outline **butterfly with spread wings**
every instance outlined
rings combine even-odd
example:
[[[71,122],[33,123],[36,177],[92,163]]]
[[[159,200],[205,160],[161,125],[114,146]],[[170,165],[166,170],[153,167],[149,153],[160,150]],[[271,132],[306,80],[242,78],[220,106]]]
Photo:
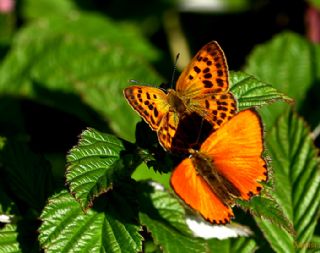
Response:
[[[236,113],[237,109],[236,100],[233,95],[229,90],[228,69],[226,60],[222,50],[216,41],[212,41],[201,48],[181,74],[176,83],[175,89],[169,89],[165,91],[154,87],[133,85],[124,89],[124,95],[129,104],[132,106],[157,134],[159,142],[166,151],[171,151],[178,148],[173,143],[180,121],[185,117],[193,113],[195,113],[212,125],[212,131],[216,130],[232,117]]]

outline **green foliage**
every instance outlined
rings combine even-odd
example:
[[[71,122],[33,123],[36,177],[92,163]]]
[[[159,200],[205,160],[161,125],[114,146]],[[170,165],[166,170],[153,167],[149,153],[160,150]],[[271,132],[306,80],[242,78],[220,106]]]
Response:
[[[230,90],[236,97],[238,104],[239,110],[243,110],[252,107],[258,107],[276,102],[277,101],[283,101],[292,102],[292,99],[278,91],[269,84],[260,81],[254,77],[241,72],[230,72]]]
[[[320,68],[320,46],[312,44],[302,37],[296,34],[290,32],[286,32],[276,36],[270,41],[262,45],[257,46],[253,51],[248,58],[245,71],[270,84],[275,88],[284,93],[295,100],[295,108],[308,119],[311,125],[315,126],[319,123],[320,111],[320,106],[317,102],[320,98],[319,86]],[[283,103],[278,103],[261,110],[267,125],[271,127],[287,106]]]
[[[269,177],[261,194],[248,202],[239,200],[235,209],[236,218],[232,223],[246,225],[252,232],[250,236],[222,240],[199,238],[189,227],[186,221],[192,211],[171,191],[169,181],[170,173],[183,157],[165,152],[160,146],[154,133],[129,106],[125,100],[122,92],[132,79],[153,85],[163,82],[161,74],[172,72],[172,63],[160,55],[160,50],[167,50],[162,36],[146,37],[164,25],[158,21],[166,17],[160,13],[174,8],[168,0],[158,1],[158,10],[148,13],[153,5],[134,3],[133,9],[147,14],[142,17],[124,10],[129,1],[109,2],[105,10],[94,2],[66,0],[61,1],[21,0],[15,13],[7,16],[11,20],[5,38],[0,40],[0,252],[169,252],[270,252],[317,252],[320,246],[319,225],[320,196],[319,151],[315,145],[320,136],[314,128],[320,123],[320,46],[293,32],[282,32],[270,40],[253,48],[247,59],[244,71],[230,71],[230,90],[236,97],[239,110],[255,107],[262,117]],[[67,137],[57,130],[46,129],[42,115],[36,121],[32,116],[35,108],[49,108],[54,122],[55,113],[65,116],[57,120],[64,130],[70,127],[65,118],[77,119],[78,132],[68,132]],[[252,7],[250,1],[231,0],[224,6],[229,6],[229,11],[248,10]],[[56,136],[58,147],[49,142],[51,135]],[[38,129],[43,129],[45,138],[37,139]],[[61,164],[61,157],[66,157],[65,164]],[[229,62],[233,56],[226,53]],[[200,42],[190,40],[190,45]],[[66,141],[71,134],[72,141]]]
[[[249,202],[243,201],[238,199],[237,202],[244,210],[248,211],[256,217],[258,217],[267,221],[271,221],[275,226],[276,228],[281,227],[287,232],[293,235],[295,234],[292,221],[289,220],[285,213],[282,209],[278,201],[274,199],[271,195],[273,188],[269,187],[268,188],[267,184],[263,190],[263,194],[254,198]]]
[[[66,177],[66,181],[70,186],[71,191],[80,203],[83,209],[87,209],[88,205],[92,205],[92,199],[100,194],[109,190],[122,174],[125,176],[128,174],[128,164],[124,164],[124,159],[120,159],[120,152],[124,150],[124,148],[120,140],[112,135],[102,134],[92,128],[83,132],[80,138],[78,145],[71,150],[67,158],[69,165],[67,168]]]
[[[113,205],[120,201],[116,198],[121,198],[121,196],[108,196],[107,201],[100,201],[84,214],[78,203],[67,191],[64,190],[49,199],[49,203],[45,208],[41,216],[43,222],[40,228],[40,234],[39,239],[42,246],[49,252],[69,252],[75,249],[80,252],[136,252],[141,251],[142,243],[142,238],[139,233],[140,227],[133,223],[130,217],[124,217],[114,212]]]
[[[264,45],[257,46],[249,57],[245,72],[252,73],[260,79],[273,84],[273,86],[277,88],[289,96],[294,98],[298,107],[300,107],[306,95],[306,93],[314,81],[316,74],[314,64],[318,56],[313,53],[313,45],[307,42],[304,38],[292,33],[283,33]]]
[[[0,231],[0,252],[3,253],[8,253],[21,252],[21,250],[17,241],[18,234],[17,229],[15,225],[7,224],[9,225],[5,225]]]
[[[253,252],[257,249],[257,245],[255,241],[252,239],[244,237],[241,238],[225,240],[221,241],[222,240],[214,239],[208,240],[209,248],[211,252],[231,252],[229,253],[236,252],[241,252],[245,253],[248,252]]]
[[[311,241],[317,221],[315,218],[318,215],[320,206],[320,161],[312,140],[310,136],[309,131],[302,119],[299,119],[294,113],[290,112],[280,117],[278,121],[268,134],[267,145],[269,151],[273,159],[272,161],[274,182],[274,186],[273,195],[276,199],[294,226],[295,234],[290,234],[283,230],[279,229],[279,227],[262,219],[257,219],[259,225],[264,232],[264,234],[269,241],[273,249],[279,252],[285,252],[297,250],[304,252],[306,248],[298,249],[297,245],[307,245]],[[274,240],[274,238],[282,238],[279,240]]]
[[[147,80],[160,80],[145,60],[154,60],[158,54],[143,39],[135,27],[125,24],[116,24],[107,18],[96,15],[77,13],[62,17],[58,16],[52,16],[34,22],[20,31],[16,36],[13,42],[12,49],[5,59],[0,70],[0,94],[21,95],[45,104],[56,107],[63,111],[73,114],[85,120],[90,124],[96,125],[97,119],[92,119],[92,110],[107,122],[112,130],[120,136],[129,140],[133,140],[134,130],[126,121],[136,123],[139,119],[123,100],[122,89],[127,86],[130,77]],[[124,113],[127,118],[122,117]]]
[[[143,185],[139,189],[142,193],[139,202],[141,209],[139,216],[141,224],[145,226],[148,232],[150,232],[152,237],[154,238],[154,242],[158,247],[162,248],[164,252],[179,252],[183,251],[200,252],[205,252],[205,245],[203,241],[199,239],[191,237],[187,226],[185,222],[185,211],[176,199],[171,195],[169,193],[162,190],[156,190],[152,187],[147,185]]]

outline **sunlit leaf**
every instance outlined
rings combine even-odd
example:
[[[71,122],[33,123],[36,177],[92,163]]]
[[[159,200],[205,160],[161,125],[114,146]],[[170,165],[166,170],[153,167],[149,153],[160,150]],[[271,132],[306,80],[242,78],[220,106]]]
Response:
[[[77,202],[67,191],[63,191],[49,199],[49,203],[45,208],[41,216],[42,224],[39,231],[40,232],[39,239],[42,246],[46,252],[140,252],[142,248],[142,238],[139,233],[140,227],[133,222],[132,217],[122,217],[116,209],[129,208],[126,206],[117,206],[118,200],[122,196],[110,194],[96,203],[93,208],[84,213]]]
[[[0,228],[0,253],[13,253],[22,252],[18,240],[18,234],[16,225],[15,225],[8,224],[3,227]]]
[[[260,81],[254,77],[249,75],[242,72],[230,72],[230,91],[234,94],[237,99],[239,108],[241,110],[252,107],[258,107],[276,102],[277,101],[281,101],[292,102],[292,99],[277,90],[269,84]]]
[[[71,150],[67,158],[68,164],[66,176],[67,183],[69,184],[71,192],[75,195],[76,199],[81,203],[82,208],[86,209],[92,202],[93,198],[112,188],[114,183],[122,177],[130,177],[130,169],[124,165],[123,159],[120,159],[120,153],[125,149],[122,143],[119,139],[112,135],[101,133],[93,129],[88,129],[83,132],[80,138],[78,145]]]
[[[307,249],[304,247],[300,248],[295,245],[307,245],[311,240],[317,221],[320,205],[320,174],[319,160],[317,157],[317,150],[314,146],[311,138],[310,133],[303,120],[299,118],[296,114],[290,112],[283,115],[267,136],[267,146],[272,159],[272,163],[274,182],[274,189],[273,196],[281,206],[285,213],[293,224],[295,232],[295,235],[289,233],[283,229],[267,220],[256,218],[256,220],[273,249],[278,252],[303,252]]]

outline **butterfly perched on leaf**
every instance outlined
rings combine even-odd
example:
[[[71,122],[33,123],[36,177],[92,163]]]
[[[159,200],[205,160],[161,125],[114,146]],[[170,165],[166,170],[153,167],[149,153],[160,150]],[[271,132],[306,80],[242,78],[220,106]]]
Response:
[[[200,116],[204,120],[208,122],[212,125],[211,131],[215,131],[233,116],[237,110],[235,97],[229,91],[228,69],[226,60],[222,50],[216,41],[212,41],[201,48],[181,74],[177,81],[174,89],[163,90],[155,87],[134,85],[124,89],[124,96],[128,102],[150,126],[153,130],[157,132],[158,139],[163,148],[168,151],[172,151],[180,148],[173,144],[180,121],[194,113]],[[185,140],[180,140],[181,144]]]
[[[268,175],[266,162],[263,157],[263,128],[260,117],[255,110],[248,109],[238,113],[212,134],[202,143],[199,151],[194,150],[190,150],[191,156],[183,160],[174,170],[171,176],[171,185],[178,196],[192,208],[197,211],[207,220],[213,223],[220,224],[228,223],[234,215],[232,209],[236,199],[248,200],[253,196],[259,194],[262,188],[261,182],[267,181]]]

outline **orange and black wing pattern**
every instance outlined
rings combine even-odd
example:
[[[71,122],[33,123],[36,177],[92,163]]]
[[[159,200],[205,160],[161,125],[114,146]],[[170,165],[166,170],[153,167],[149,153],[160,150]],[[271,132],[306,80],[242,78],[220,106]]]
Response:
[[[235,202],[236,197],[247,201],[253,196],[259,194],[263,186],[261,182],[267,181],[268,175],[266,162],[263,157],[263,127],[259,116],[255,110],[246,110],[239,113],[227,122],[215,132],[210,135],[203,143],[199,151],[194,151],[190,158],[183,160],[172,173],[171,184],[175,192],[191,207],[197,211],[207,220],[213,223],[220,224],[228,223],[233,215],[231,208]]]

